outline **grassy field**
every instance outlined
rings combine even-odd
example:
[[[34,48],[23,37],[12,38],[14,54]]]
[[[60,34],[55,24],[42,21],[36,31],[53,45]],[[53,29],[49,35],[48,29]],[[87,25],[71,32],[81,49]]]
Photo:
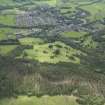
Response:
[[[15,1],[15,0],[14,1],[12,0],[6,1],[8,0],[0,0],[0,4],[3,6],[17,6],[18,5],[19,6],[23,4],[31,3],[40,4],[48,4],[52,6],[56,5],[56,1],[58,0],[29,0],[31,1],[27,0],[22,0],[24,1],[19,0]]]
[[[0,45],[0,55],[7,55],[11,53],[17,46],[18,45]]]
[[[6,35],[1,32],[0,33],[0,40],[4,40],[7,39],[7,35]]]
[[[5,5],[12,4],[14,2],[12,0],[6,1],[8,0],[0,0],[0,4]]]
[[[20,43],[23,45],[32,45],[33,47],[33,49],[25,49],[22,55],[21,56],[27,55],[25,57],[25,58],[39,60],[37,61],[41,62],[56,63],[54,64],[61,62],[70,62],[79,64],[80,63],[80,59],[77,57],[75,56],[78,55],[82,54],[82,52],[78,50],[71,48],[73,47],[67,46],[67,45],[63,43],[58,41],[59,42],[49,43],[43,43],[43,40],[42,40],[38,38],[34,39],[36,38],[22,38],[21,40],[20,38]]]
[[[78,38],[82,37],[88,33],[86,32],[81,32],[72,31],[68,32],[65,32],[61,33],[63,37],[74,38]]]
[[[61,14],[68,15],[66,16],[74,15],[72,14],[76,11],[76,7],[77,5],[70,3],[66,3],[68,4],[63,5],[65,4],[61,4],[60,6],[60,10]]]
[[[49,97],[51,96],[44,96],[39,98],[37,97],[32,96],[34,97],[20,96],[16,99],[12,98],[7,98],[0,100],[0,105],[78,105],[75,100],[76,100],[76,97],[72,96],[55,96]]]
[[[15,39],[16,37],[14,34],[15,32],[16,31],[10,28],[0,28],[0,42],[2,40]]]
[[[0,15],[0,24],[10,25],[14,25],[15,23],[15,16],[13,15]]]
[[[18,0],[17,2],[14,0],[7,0],[9,1],[5,0],[0,0],[0,4],[3,6],[12,6],[21,5],[25,3],[26,2],[31,2],[27,0],[25,0],[21,1],[21,4]]]
[[[36,3],[40,5],[45,4],[47,4],[51,6],[56,6],[57,0],[43,0],[37,1],[39,0],[35,1],[33,0],[34,3],[36,4]]]
[[[87,5],[79,7],[84,10],[85,10],[90,13],[90,16],[87,17],[87,19],[90,19],[88,20],[93,21],[101,19],[105,17],[105,8],[104,10],[105,6],[103,3],[94,3],[96,4]]]
[[[25,37],[25,38],[18,39],[20,40],[18,41],[22,44],[20,45],[33,45],[36,44],[34,45],[39,44],[43,44],[44,42],[42,39],[38,38]]]

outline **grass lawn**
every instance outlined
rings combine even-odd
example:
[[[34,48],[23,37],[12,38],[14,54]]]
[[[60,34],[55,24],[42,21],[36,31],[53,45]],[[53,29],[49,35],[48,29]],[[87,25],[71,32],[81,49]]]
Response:
[[[16,99],[12,98],[8,98],[2,99],[0,101],[0,105],[78,105],[76,101],[76,97],[72,96],[43,96],[39,98],[34,96],[30,97],[24,96],[20,96]]]

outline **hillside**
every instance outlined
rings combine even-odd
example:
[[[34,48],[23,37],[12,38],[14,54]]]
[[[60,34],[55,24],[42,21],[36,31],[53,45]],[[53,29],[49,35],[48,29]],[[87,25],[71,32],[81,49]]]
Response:
[[[80,97],[86,95],[93,96],[100,96],[105,97],[105,8],[105,0],[0,0],[0,97],[2,102],[2,98],[8,101],[7,97],[18,97],[18,96],[23,98],[27,96],[31,96],[37,100],[38,100],[38,97],[48,95],[48,99],[52,95],[51,102],[54,98],[59,95],[65,95],[59,98],[64,98],[62,101],[65,103],[65,96],[71,97],[71,95],[76,97]],[[0,103],[0,105],[6,105],[5,103]],[[49,105],[57,105],[53,103]],[[32,102],[33,105],[36,103]],[[42,102],[44,101],[42,97]],[[13,99],[18,102],[18,100]],[[37,105],[42,105],[41,103]],[[69,104],[74,105],[76,104]]]

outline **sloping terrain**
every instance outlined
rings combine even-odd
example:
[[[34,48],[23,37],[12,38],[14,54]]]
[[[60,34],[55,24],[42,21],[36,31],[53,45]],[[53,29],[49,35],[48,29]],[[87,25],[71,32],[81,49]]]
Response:
[[[86,95],[90,95],[95,96],[93,95],[105,96],[105,9],[104,11],[105,5],[105,0],[39,0],[0,0],[0,97],[12,97],[10,96],[16,97],[19,95],[37,96],[50,95],[73,95],[77,96]],[[6,103],[0,104],[0,105],[4,105]]]
[[[31,97],[21,96],[17,99],[9,99],[11,100],[5,99],[0,102],[0,104],[4,105],[8,104],[9,105],[31,105],[29,104],[34,105],[56,105],[60,104],[61,105],[65,105],[65,104],[69,105],[70,102],[70,105],[78,105],[75,100],[76,100],[76,98],[72,96],[54,96],[52,97],[48,96],[44,96],[40,98],[35,97]]]

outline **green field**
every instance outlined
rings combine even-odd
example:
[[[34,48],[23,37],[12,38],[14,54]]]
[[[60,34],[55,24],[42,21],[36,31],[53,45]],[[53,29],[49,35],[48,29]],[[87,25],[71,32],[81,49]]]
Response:
[[[25,58],[38,60],[40,62],[44,62],[53,63],[55,64],[61,62],[70,62],[79,64],[80,63],[80,59],[77,57],[73,55],[81,55],[82,53],[81,51],[71,48],[73,47],[68,46],[65,44],[61,42],[49,43],[43,43],[43,40],[42,40],[38,38],[34,39],[36,38],[22,38],[24,39],[20,39],[20,43],[23,45],[33,45],[33,49],[28,49],[24,50],[23,55],[20,56],[24,56],[24,54],[26,54]]]
[[[91,15],[86,18],[89,19],[92,23],[92,21],[99,20],[105,17],[105,9],[104,11],[105,6],[104,3],[94,3],[96,4],[87,5],[79,7],[84,10],[85,10],[90,13],[90,14]]]
[[[14,49],[18,46],[16,45],[0,45],[0,55],[3,55],[8,56],[8,54],[9,54],[14,50],[16,50]]]
[[[16,37],[14,33],[15,33],[15,30],[10,28],[0,28],[0,42],[2,40],[15,39],[16,39]]]
[[[12,98],[9,98],[3,99],[0,101],[0,105],[78,105],[75,100],[77,99],[73,96],[51,96],[53,97],[47,96],[43,96],[39,98],[37,97],[32,96],[34,97],[20,96],[16,99]]]
[[[0,24],[9,25],[14,25],[15,23],[15,16],[13,15],[0,15]]]
[[[36,44],[34,45],[39,44],[43,44],[44,42],[42,39],[38,38],[25,37],[25,38],[18,39],[20,40],[18,41],[22,44],[20,45],[33,45]]]
[[[66,15],[64,16],[69,16],[73,15],[76,10],[77,5],[69,3],[65,4],[64,6],[64,4],[60,4],[60,6],[59,6],[61,14]]]
[[[105,38],[105,0],[0,0],[0,105],[104,105],[105,101]],[[81,104],[77,104],[81,101]]]
[[[78,38],[82,37],[87,34],[89,33],[85,32],[81,32],[71,31],[69,32],[63,32],[62,35],[63,37],[74,38]]]

